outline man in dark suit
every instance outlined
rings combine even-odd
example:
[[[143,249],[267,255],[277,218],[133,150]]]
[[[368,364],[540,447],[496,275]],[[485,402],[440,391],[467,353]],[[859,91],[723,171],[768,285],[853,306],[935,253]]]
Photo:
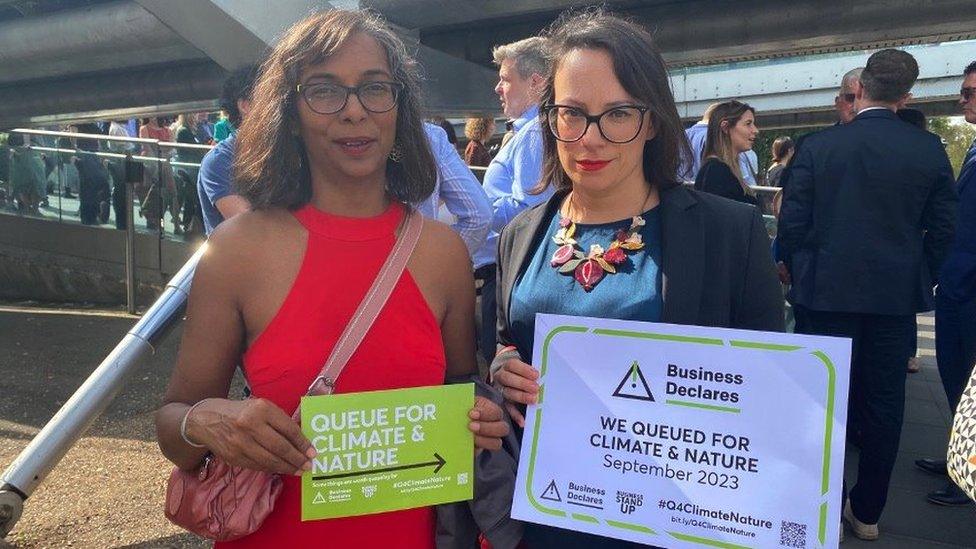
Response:
[[[966,154],[956,187],[959,195],[958,225],[955,239],[940,273],[936,302],[936,347],[938,367],[950,408],[955,411],[976,361],[976,141]],[[967,123],[976,124],[976,60],[965,68],[960,101]],[[927,501],[942,505],[958,505],[972,502],[953,482],[948,482],[945,487],[928,494]],[[921,459],[916,461],[917,466],[931,473],[946,475],[946,459]]]
[[[800,332],[852,338],[851,394],[851,420],[862,432],[857,480],[844,507],[844,516],[858,538],[875,540],[898,447],[904,411],[906,368],[914,335],[914,314],[933,309],[933,285],[954,233],[956,197],[950,164],[939,137],[899,120],[894,111],[904,102],[919,73],[915,59],[907,53],[887,48],[872,55],[854,87],[858,114],[851,123],[833,127],[808,136],[799,147],[792,164],[779,221],[778,244],[792,275],[791,300],[804,317]]]

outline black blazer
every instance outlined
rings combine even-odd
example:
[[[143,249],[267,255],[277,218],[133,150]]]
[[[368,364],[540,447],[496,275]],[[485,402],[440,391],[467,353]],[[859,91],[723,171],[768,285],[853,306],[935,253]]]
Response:
[[[662,248],[663,309],[661,321],[667,323],[774,331],[784,331],[784,300],[771,255],[769,239],[757,208],[679,186],[660,193]],[[530,262],[537,246],[548,236],[545,232],[567,192],[557,192],[550,200],[520,214],[500,234],[497,270],[498,342],[505,346],[513,344],[509,333],[509,304],[514,283]]]
[[[756,197],[748,194],[743,190],[742,186],[730,168],[722,161],[715,158],[708,158],[703,163],[696,177],[694,186],[696,190],[713,194],[737,201],[758,206],[758,201]]]
[[[962,167],[956,188],[959,195],[958,224],[954,242],[941,269],[938,290],[940,296],[960,303],[976,299],[976,155],[969,158],[967,154],[968,161]]]
[[[789,264],[793,282],[791,301],[817,311],[875,314],[910,314],[933,309],[932,289],[954,233],[956,198],[949,160],[938,136],[903,122],[887,108],[862,112],[849,124],[831,127],[803,138],[784,178],[784,196],[777,237],[778,255]]]

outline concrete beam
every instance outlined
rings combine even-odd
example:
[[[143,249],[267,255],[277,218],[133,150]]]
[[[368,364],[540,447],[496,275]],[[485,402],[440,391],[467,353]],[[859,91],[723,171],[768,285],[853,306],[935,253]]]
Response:
[[[796,113],[813,113],[832,110],[842,75],[854,67],[864,66],[872,51],[862,51],[796,58],[798,57],[749,62],[737,62],[711,66],[679,68],[671,71],[672,87],[681,117],[688,119],[698,119],[710,103],[731,99],[736,99],[749,103],[762,115],[790,115]],[[920,68],[919,79],[912,91],[915,101],[923,104],[945,102],[951,103],[958,94],[962,71],[968,59],[976,50],[976,40],[950,43],[910,46],[902,48],[915,56]]]
[[[228,70],[256,61],[289,26],[312,12],[333,7],[329,2],[318,0],[277,0],[272,11],[263,0],[136,0],[180,36],[204,52],[217,63]],[[449,115],[459,115],[471,112],[492,112],[498,108],[498,103],[492,91],[495,83],[494,71],[456,58],[420,44],[409,30],[398,29],[405,40],[413,45],[415,56],[425,70],[425,97],[429,111]]]
[[[86,8],[66,10],[44,15],[8,20],[0,22],[0,84],[94,72],[178,61],[207,59],[204,53],[186,42],[138,4],[130,0],[95,5]]]
[[[500,104],[494,90],[497,80],[497,72],[462,60],[416,42],[414,55],[424,70],[424,104],[429,113],[449,117],[462,117],[470,115],[495,115],[501,112]]]
[[[475,22],[481,23],[492,20],[510,20],[514,17],[524,17],[539,14],[549,14],[554,11],[593,4],[592,0],[530,0],[508,1],[436,0],[364,0],[359,4],[383,14],[390,22],[406,28],[417,29],[443,28],[460,25],[469,25]],[[632,3],[627,0],[609,0],[603,3],[611,6]],[[649,0],[643,3],[659,4],[670,0]]]
[[[729,2],[718,0],[700,0],[633,9],[631,13],[643,20],[656,31],[656,38],[668,61],[674,66],[871,49],[976,38],[976,14],[970,0],[941,0],[921,3],[916,0],[860,0],[856,2],[838,2],[831,0],[810,0],[799,2],[775,2],[768,0],[737,0],[731,10]]]
[[[184,102],[211,101],[219,95],[226,72],[212,61],[206,60],[184,64],[141,67],[110,73],[100,73],[16,84],[0,88],[0,128],[34,124],[38,118],[111,109],[135,108]]]
[[[330,2],[319,0],[275,0],[272,10],[266,0],[135,0],[144,8],[151,13],[170,29],[203,52],[218,64],[228,70],[259,61],[265,51],[285,29],[311,12],[331,8]]]
[[[914,0],[860,0],[856,2],[837,2],[833,0],[811,0],[788,2],[765,0],[702,0],[655,2],[616,2],[611,6],[619,13],[634,17],[654,31],[657,44],[671,65],[675,67],[786,56],[837,52],[976,38],[976,13],[970,0],[940,0],[921,3]],[[440,0],[370,0],[394,21],[408,17],[408,9],[414,14],[410,20],[425,21],[419,28],[422,42],[434,48],[477,63],[489,65],[491,46],[535,35],[551,23],[563,8],[574,3],[561,0],[530,2],[536,8],[549,4],[549,12],[521,9],[522,2],[511,0],[480,3],[485,18],[443,26],[460,10],[441,10]],[[512,14],[508,18],[491,19],[507,9]]]

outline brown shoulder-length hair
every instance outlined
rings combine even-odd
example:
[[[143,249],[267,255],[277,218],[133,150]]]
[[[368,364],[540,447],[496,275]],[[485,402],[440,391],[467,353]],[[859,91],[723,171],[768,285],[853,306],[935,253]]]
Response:
[[[744,192],[748,195],[755,195],[755,191],[744,181],[739,162],[739,155],[733,148],[729,132],[747,112],[752,112],[755,116],[755,109],[749,105],[736,100],[730,100],[718,104],[710,116],[705,143],[702,154],[702,161],[710,157],[714,157],[726,164],[738,180]],[[726,129],[722,128],[722,123],[726,123]]]
[[[296,89],[304,70],[329,58],[353,36],[363,33],[375,39],[386,52],[393,79],[404,86],[399,98],[396,125],[396,145],[402,154],[400,160],[386,162],[387,192],[394,198],[405,203],[415,203],[431,195],[436,181],[436,169],[423,127],[419,69],[402,42],[377,15],[365,11],[332,10],[316,13],[293,25],[276,44],[262,65],[251,99],[251,107],[238,132],[235,166],[235,182],[239,193],[256,209],[279,207],[295,209],[310,201],[312,191],[306,151],[300,136],[296,102],[301,98]]]
[[[554,104],[554,77],[564,56],[574,49],[597,49],[606,51],[612,59],[615,75],[628,93],[649,109],[651,123],[655,130],[655,136],[645,143],[643,153],[643,169],[646,181],[662,190],[678,185],[677,173],[682,152],[690,158],[690,152],[673,96],[666,66],[648,31],[638,23],[614,15],[602,9],[591,9],[581,12],[565,12],[546,33],[550,67],[541,100],[542,105]],[[570,190],[572,183],[560,164],[556,147],[557,142],[548,127],[541,109],[540,111],[544,147],[542,177],[534,192],[541,192],[551,184],[558,190]]]

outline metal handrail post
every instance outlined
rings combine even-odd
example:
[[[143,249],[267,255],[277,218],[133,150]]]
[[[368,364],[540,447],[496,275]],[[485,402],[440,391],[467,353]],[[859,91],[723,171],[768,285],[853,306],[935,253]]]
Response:
[[[58,169],[58,184],[59,188],[58,205],[58,221],[63,223],[63,210],[64,206],[63,199],[66,175],[65,173],[66,167],[63,157],[59,154],[56,158],[56,161]]]
[[[136,294],[135,249],[135,213],[134,204],[135,190],[135,181],[129,179],[129,164],[131,160],[131,155],[127,155],[123,168],[125,191],[125,206],[124,210],[126,218],[125,257],[126,293],[127,313],[136,314]]]
[[[205,242],[170,281],[160,297],[38,434],[16,458],[0,477],[0,538],[5,537],[21,517],[24,502],[83,434],[92,423],[108,406],[140,364],[155,352],[156,346],[182,317],[195,269],[207,246]]]

